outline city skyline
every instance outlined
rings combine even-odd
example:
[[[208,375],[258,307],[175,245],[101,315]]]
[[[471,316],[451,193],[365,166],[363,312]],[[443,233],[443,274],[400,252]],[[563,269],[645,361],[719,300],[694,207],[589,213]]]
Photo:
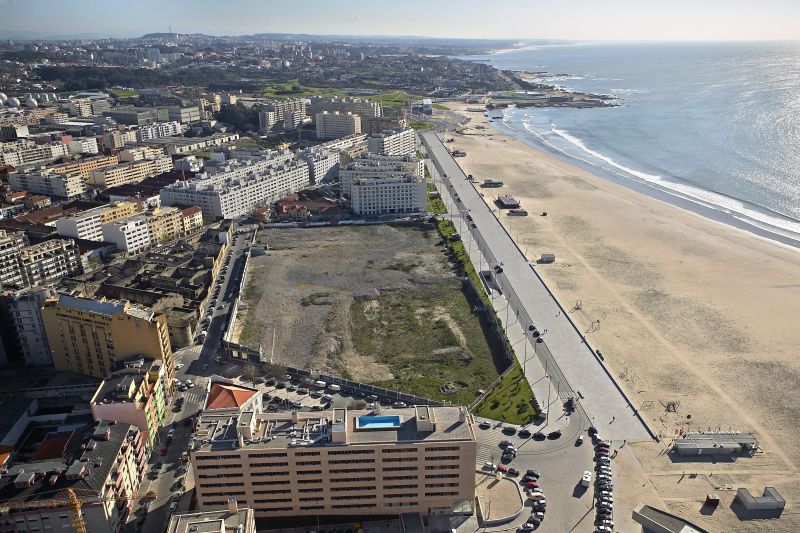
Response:
[[[143,0],[136,10],[125,11],[128,6],[120,1],[70,0],[58,3],[59,9],[52,9],[54,2],[47,0],[1,0],[5,15],[0,23],[0,34],[11,39],[122,38],[157,32],[202,33],[213,35],[244,35],[258,33],[297,33],[345,36],[411,36],[486,39],[543,39],[633,41],[731,41],[800,39],[800,5],[784,0],[753,1],[749,0],[712,0],[701,5],[685,0],[666,3],[643,3],[630,0],[614,0],[599,11],[589,0],[576,0],[565,6],[515,1],[502,10],[486,11],[484,2],[469,0],[460,3],[457,9],[442,2],[432,4],[416,0],[408,0],[401,6],[357,0],[342,5],[315,0],[305,3],[303,11],[281,9],[277,2],[258,2],[254,0],[233,0],[222,11],[217,4],[206,0],[194,1],[190,10],[182,3]],[[158,12],[157,21],[151,16]]]

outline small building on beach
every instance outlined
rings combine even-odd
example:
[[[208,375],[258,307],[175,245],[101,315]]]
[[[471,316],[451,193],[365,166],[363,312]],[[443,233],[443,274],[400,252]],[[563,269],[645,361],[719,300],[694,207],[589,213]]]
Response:
[[[510,195],[499,195],[496,202],[501,209],[515,209],[520,207],[519,201]]]

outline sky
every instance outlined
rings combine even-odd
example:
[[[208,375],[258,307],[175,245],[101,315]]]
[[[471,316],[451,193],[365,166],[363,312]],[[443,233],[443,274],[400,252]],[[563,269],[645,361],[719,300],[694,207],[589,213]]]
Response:
[[[740,40],[800,40],[800,0],[505,0],[500,2],[481,0],[154,0],[0,0],[0,39],[83,37],[132,37],[151,32],[168,32],[170,24],[174,32],[231,35],[259,33],[295,33],[353,35],[403,35],[447,37],[519,39],[715,41]]]

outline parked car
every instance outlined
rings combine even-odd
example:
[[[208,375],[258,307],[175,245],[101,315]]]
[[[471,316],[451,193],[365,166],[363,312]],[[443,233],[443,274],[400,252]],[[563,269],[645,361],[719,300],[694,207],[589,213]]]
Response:
[[[540,477],[540,473],[536,470],[534,469],[530,469],[526,471],[526,475],[533,477],[538,479]]]
[[[547,437],[548,439],[553,440],[557,439],[561,437],[561,431],[557,430],[549,433],[548,433]]]
[[[185,366],[183,363],[179,363],[175,364],[175,369],[179,370]]]
[[[537,432],[533,434],[532,438],[537,441],[541,441],[546,439],[546,435],[544,433],[540,432]]]
[[[407,406],[406,402],[398,401],[393,403],[393,407],[396,408],[403,408]]]
[[[516,434],[517,431],[515,427],[511,426],[507,426],[503,427],[502,432],[507,435],[512,435]]]
[[[540,487],[538,483],[534,481],[530,481],[525,484],[525,488],[530,489],[539,489]]]
[[[530,438],[531,434],[531,431],[527,429],[523,429],[518,432],[518,436],[522,438]]]
[[[498,444],[500,448],[505,448],[512,445],[511,441],[507,440],[500,440]]]
[[[488,429],[492,426],[491,425],[488,421],[481,421],[479,425],[480,428],[483,429]]]
[[[536,526],[534,524],[526,522],[518,527],[516,531],[523,532],[529,532],[534,530]]]
[[[498,464],[497,466],[496,464],[496,470],[500,472],[504,473],[508,472],[508,468],[507,466]]]
[[[296,386],[292,384],[287,384],[286,386],[286,390],[290,392],[292,392],[296,390]]]
[[[579,435],[575,443],[576,446],[580,446],[582,445],[584,441],[584,437],[583,435]]]
[[[515,477],[519,475],[521,473],[517,469],[512,467],[508,469],[507,475]]]

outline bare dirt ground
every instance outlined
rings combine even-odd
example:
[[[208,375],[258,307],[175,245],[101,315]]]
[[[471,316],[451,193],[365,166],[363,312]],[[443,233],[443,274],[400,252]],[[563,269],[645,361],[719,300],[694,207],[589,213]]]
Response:
[[[238,342],[252,346],[261,343],[263,351],[276,363],[344,376],[358,381],[371,382],[404,390],[417,379],[428,379],[427,390],[408,390],[415,393],[438,391],[441,385],[454,381],[447,372],[454,360],[460,371],[477,376],[475,389],[488,385],[497,375],[488,341],[481,334],[481,324],[473,314],[457,280],[438,243],[440,239],[433,224],[421,224],[301,229],[267,229],[260,232],[258,240],[268,249],[267,255],[253,257],[244,300],[245,310],[237,322]],[[441,370],[444,375],[438,382],[435,376],[415,377],[414,371],[424,367],[434,374]],[[471,399],[475,395],[464,387],[464,396]],[[457,359],[467,353],[462,366]]]

